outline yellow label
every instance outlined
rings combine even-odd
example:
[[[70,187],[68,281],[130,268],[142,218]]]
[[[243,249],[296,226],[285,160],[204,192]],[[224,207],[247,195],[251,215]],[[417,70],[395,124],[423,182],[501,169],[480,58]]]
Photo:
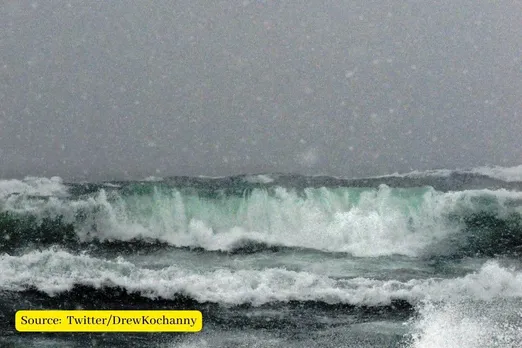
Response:
[[[136,310],[21,310],[16,312],[15,325],[17,331],[24,332],[199,332],[202,328],[202,312],[195,310],[148,310],[144,311]]]

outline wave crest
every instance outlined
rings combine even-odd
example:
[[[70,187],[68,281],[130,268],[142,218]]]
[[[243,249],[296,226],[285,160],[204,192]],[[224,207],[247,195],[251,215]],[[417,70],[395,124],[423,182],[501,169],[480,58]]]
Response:
[[[397,189],[382,185],[377,188],[308,188],[300,192],[279,187],[271,189],[253,189],[240,196],[219,195],[211,197],[162,185],[146,184],[135,187],[115,188],[97,188],[94,192],[66,198],[56,197],[11,196],[3,201],[3,210],[0,214],[0,250],[11,250],[32,245],[48,246],[54,244],[72,247],[88,243],[129,242],[159,243],[179,247],[202,248],[206,250],[232,252],[248,252],[268,250],[276,248],[300,248],[349,253],[355,256],[371,257],[396,254],[408,256],[439,255],[459,255],[511,253],[516,254],[522,251],[522,193],[504,190],[475,190],[455,192],[440,192],[428,187],[422,188]]]
[[[268,303],[296,301],[303,302],[309,301],[330,304],[346,304],[358,306],[389,306],[395,301],[404,301],[414,304],[428,298],[432,301],[444,302],[455,299],[465,299],[485,301],[510,298],[522,298],[522,272],[504,267],[494,260],[487,263],[478,271],[456,279],[415,279],[405,282],[394,280],[378,280],[363,278],[338,279],[307,272],[299,272],[278,268],[271,268],[260,270],[235,270],[219,269],[203,272],[184,269],[175,265],[160,269],[151,269],[140,267],[120,257],[114,260],[105,260],[83,255],[76,255],[60,250],[51,249],[39,252],[32,252],[19,256],[0,255],[0,266],[3,271],[0,277],[0,286],[3,290],[20,291],[33,287],[52,296],[72,289],[77,285],[99,288],[107,286],[119,287],[151,298],[173,299],[180,295],[189,297],[201,303],[208,302],[230,305],[248,304],[258,306]]]

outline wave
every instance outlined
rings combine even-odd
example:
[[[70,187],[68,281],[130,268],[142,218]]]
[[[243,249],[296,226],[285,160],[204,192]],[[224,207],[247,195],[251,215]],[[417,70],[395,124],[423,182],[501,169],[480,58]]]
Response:
[[[398,254],[404,256],[495,254],[520,254],[522,245],[522,192],[503,189],[493,190],[489,189],[441,192],[430,187],[394,188],[384,185],[374,188],[351,187],[290,189],[281,187],[244,189],[241,195],[224,193],[215,188],[212,195],[189,187],[179,188],[163,183],[130,183],[111,186],[88,184],[66,188],[60,181],[54,179],[34,185],[34,181],[24,182],[19,192],[4,189],[4,198],[0,200],[0,251],[57,244],[73,248],[84,245],[125,242],[138,247],[153,244],[206,249],[210,251],[251,252],[284,248],[300,248],[331,252],[342,252],[363,257],[369,257]]]
[[[72,254],[62,250],[49,249],[42,251],[34,251],[20,256],[0,255],[0,288],[4,291],[25,291],[29,289],[36,289],[51,296],[72,290],[76,286],[85,286],[97,289],[118,287],[146,298],[172,300],[182,296],[201,303],[216,303],[233,306],[248,304],[254,306],[282,302],[321,302],[327,304],[343,304],[355,306],[389,306],[398,301],[403,301],[415,305],[426,299],[436,302],[467,299],[475,301],[489,301],[512,298],[520,300],[522,296],[522,273],[515,269],[503,267],[496,261],[489,261],[478,271],[459,278],[450,279],[436,278],[410,280],[405,282],[394,280],[379,280],[363,278],[338,279],[308,272],[297,272],[279,268],[271,268],[260,270],[235,270],[219,269],[204,271],[193,271],[173,265],[160,269],[151,269],[138,266],[120,257],[114,260],[101,259],[79,254]]]
[[[174,308],[183,308],[183,310],[192,310],[224,312],[232,309],[237,312],[239,310],[266,309],[274,308],[292,310],[308,310],[329,312],[333,310],[349,313],[383,314],[387,312],[396,316],[410,315],[414,309],[412,305],[405,301],[399,300],[394,300],[388,305],[377,306],[355,305],[340,303],[331,304],[319,301],[299,301],[293,300],[289,301],[265,303],[261,305],[253,305],[249,303],[229,306],[221,306],[217,303],[211,302],[200,302],[188,296],[179,294],[168,299],[144,295],[139,292],[133,292],[119,286],[107,285],[99,287],[87,285],[77,284],[68,289],[58,293],[49,294],[31,285],[21,291],[2,290],[2,298],[0,302],[5,304],[11,303],[16,305],[20,298],[31,302],[46,303],[47,307],[62,309],[84,307],[95,309],[102,309],[119,308],[123,305],[126,309],[137,308],[151,309]],[[209,316],[209,320],[214,319]]]
[[[62,179],[58,177],[47,178],[35,177],[27,177],[23,180],[12,179],[10,180],[0,180],[0,200],[4,200],[13,195],[40,196],[40,197],[51,196],[59,196],[64,197],[68,195],[68,187],[64,184]]]
[[[487,177],[491,179],[495,179],[507,182],[522,182],[522,165],[510,167],[490,166],[486,166],[467,169],[438,169],[422,171],[413,171],[406,173],[397,173],[372,177],[366,178],[379,178],[400,177],[404,178],[427,177],[447,177],[459,175],[473,175]]]
[[[508,182],[522,182],[522,165],[511,167],[502,167],[498,166],[490,167],[481,167],[468,170],[468,172],[476,174],[484,175],[489,177],[494,178]]]

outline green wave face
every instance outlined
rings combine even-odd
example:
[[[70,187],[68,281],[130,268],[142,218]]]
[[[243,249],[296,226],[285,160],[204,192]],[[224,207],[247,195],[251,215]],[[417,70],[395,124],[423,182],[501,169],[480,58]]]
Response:
[[[192,247],[220,251],[232,251],[254,245],[256,250],[277,247],[306,248],[329,252],[345,252],[353,255],[370,257],[397,254],[409,256],[434,255],[454,255],[519,253],[522,242],[521,211],[522,193],[503,190],[475,190],[442,192],[429,187],[392,188],[383,184],[375,188],[356,187],[322,187],[286,188],[279,186],[263,186],[238,181],[223,188],[223,185],[173,185],[165,182],[151,183],[128,183],[120,186],[78,185],[70,187],[67,195],[10,195],[2,200],[0,216],[0,250],[7,251],[15,249],[57,244],[72,248],[80,245],[135,244],[144,248],[150,243],[178,247]]]

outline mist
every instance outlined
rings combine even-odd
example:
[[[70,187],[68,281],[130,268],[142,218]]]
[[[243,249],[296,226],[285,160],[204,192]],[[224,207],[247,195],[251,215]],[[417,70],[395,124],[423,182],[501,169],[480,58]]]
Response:
[[[200,175],[217,176],[243,173],[284,172],[352,177],[437,168],[465,168],[488,165],[510,166],[522,164],[522,5],[515,1],[456,0],[426,1],[216,1],[5,1],[0,10],[0,177],[60,176],[68,180],[94,180],[140,178],[147,176]]]

